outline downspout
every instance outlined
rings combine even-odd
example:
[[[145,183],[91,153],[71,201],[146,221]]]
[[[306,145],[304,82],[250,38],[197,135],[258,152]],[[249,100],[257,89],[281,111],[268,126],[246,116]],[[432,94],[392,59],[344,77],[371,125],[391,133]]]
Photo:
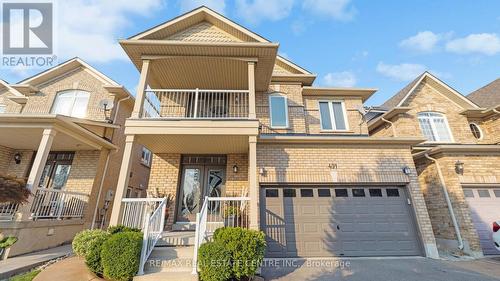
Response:
[[[464,249],[464,245],[461,233],[456,218],[449,196],[447,189],[445,185],[444,178],[442,174],[440,166],[436,159],[429,156],[428,153],[425,153],[425,157],[435,163],[439,178],[443,192],[445,196],[445,198],[447,205],[457,237],[458,243],[459,243],[458,247],[459,251]]]
[[[395,127],[393,122],[392,122],[388,120],[383,117],[381,117],[381,120],[389,124],[391,128],[393,133],[393,137],[396,137],[397,136]]]
[[[104,184],[105,177],[107,173],[110,158],[111,154],[117,152],[115,151],[108,153],[104,168],[104,169],[100,184],[97,198],[92,220],[91,229],[94,229],[97,214],[101,195],[103,186]],[[119,100],[116,107],[115,114],[113,118],[113,124],[115,124],[119,110],[121,102],[130,99],[130,95],[126,96],[128,97]],[[112,139],[114,136],[114,132],[113,130],[113,134]]]

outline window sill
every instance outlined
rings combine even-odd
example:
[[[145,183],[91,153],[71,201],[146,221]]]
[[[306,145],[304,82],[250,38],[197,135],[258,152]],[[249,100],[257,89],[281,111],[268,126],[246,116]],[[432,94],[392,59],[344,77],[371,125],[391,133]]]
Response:
[[[320,130],[320,133],[323,134],[333,134],[350,133],[354,133],[354,131],[350,130]]]

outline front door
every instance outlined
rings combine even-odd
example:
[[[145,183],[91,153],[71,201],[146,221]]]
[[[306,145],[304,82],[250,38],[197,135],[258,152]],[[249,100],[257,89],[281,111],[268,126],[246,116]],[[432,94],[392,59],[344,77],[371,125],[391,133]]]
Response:
[[[179,190],[178,203],[177,222],[196,222],[196,215],[202,207],[205,196],[212,197],[220,197],[224,194],[225,172],[225,166],[186,165],[182,168],[180,191]],[[219,204],[215,203],[208,206],[211,211],[216,211],[220,208]]]

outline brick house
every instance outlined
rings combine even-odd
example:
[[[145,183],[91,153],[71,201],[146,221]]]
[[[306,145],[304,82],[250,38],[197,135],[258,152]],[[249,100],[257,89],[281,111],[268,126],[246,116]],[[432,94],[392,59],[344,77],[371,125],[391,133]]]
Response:
[[[148,218],[154,230],[153,246],[159,236],[166,237],[179,230],[209,232],[209,227],[227,225],[228,212],[237,209],[233,224],[262,230],[267,234],[267,257],[303,257],[411,255],[438,257],[432,226],[412,155],[412,148],[425,140],[424,136],[406,135],[370,135],[363,104],[376,90],[369,88],[321,88],[312,86],[316,75],[277,54],[279,46],[205,7],[201,7],[122,41],[121,45],[140,73],[133,114],[125,122],[126,143],[111,220],[111,224],[126,223],[134,217],[133,206],[124,199],[130,170],[130,154],[135,144],[142,144],[153,153],[148,188],[170,196],[173,202],[166,207],[169,215],[165,223],[169,232],[160,234],[162,218],[155,212]]]
[[[85,228],[106,227],[108,224],[121,161],[123,153],[125,119],[130,116],[134,102],[127,90],[80,59],[75,58],[24,80],[16,84],[10,84],[0,79],[0,173],[26,179],[32,194],[28,204],[20,204],[4,203],[0,204],[0,229],[3,236],[14,235],[20,239],[11,249],[10,256],[52,247],[72,240],[75,233]],[[145,197],[150,169],[141,163],[142,146],[136,145],[132,149],[131,161],[135,168],[127,187],[131,196]],[[102,104],[108,104],[105,111]]]
[[[437,244],[440,250],[475,256],[498,254],[491,237],[493,221],[497,220],[500,213],[500,116],[498,111],[500,104],[500,79],[465,97],[427,71],[418,77],[386,102],[373,113],[368,124],[370,135],[377,137],[395,136],[400,137],[424,137],[427,141],[412,147],[412,154],[418,174],[418,180],[424,196]]]

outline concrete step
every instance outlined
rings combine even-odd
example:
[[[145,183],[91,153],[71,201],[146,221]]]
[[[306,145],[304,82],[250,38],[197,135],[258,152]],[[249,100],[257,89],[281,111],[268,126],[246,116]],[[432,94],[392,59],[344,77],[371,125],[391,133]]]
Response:
[[[175,231],[195,231],[196,229],[196,223],[176,223],[172,225],[172,230]]]
[[[194,248],[193,246],[185,246],[183,247],[155,247],[152,252],[149,258],[146,262],[144,271],[147,273],[166,272],[186,272],[190,273],[192,271]]]
[[[191,272],[157,272],[153,273],[145,273],[144,275],[140,276],[135,276],[132,281],[152,281],[165,280],[186,281],[198,281],[198,276],[196,275],[191,274]]]
[[[157,246],[191,246],[195,244],[195,232],[193,231],[167,231],[169,232],[164,232],[160,238],[157,243]]]

